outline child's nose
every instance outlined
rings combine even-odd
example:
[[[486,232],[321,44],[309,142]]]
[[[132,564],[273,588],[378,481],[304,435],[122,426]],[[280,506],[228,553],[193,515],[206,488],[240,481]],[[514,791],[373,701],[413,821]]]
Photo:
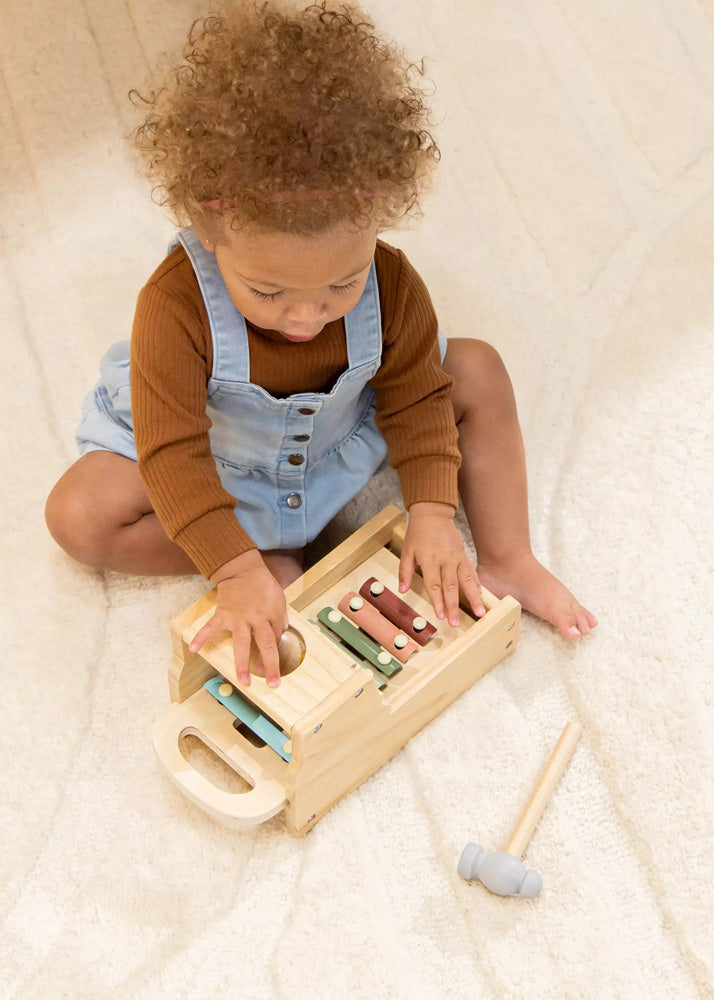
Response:
[[[290,306],[287,311],[287,318],[292,322],[299,324],[310,325],[324,321],[327,314],[327,303],[320,301],[305,301],[300,303],[296,303]]]

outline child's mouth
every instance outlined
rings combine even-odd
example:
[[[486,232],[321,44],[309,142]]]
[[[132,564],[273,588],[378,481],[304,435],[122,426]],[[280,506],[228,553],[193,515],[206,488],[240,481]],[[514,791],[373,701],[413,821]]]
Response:
[[[321,331],[320,329],[314,332],[295,334],[290,333],[281,330],[280,333],[286,339],[291,342],[306,342],[315,338]]]

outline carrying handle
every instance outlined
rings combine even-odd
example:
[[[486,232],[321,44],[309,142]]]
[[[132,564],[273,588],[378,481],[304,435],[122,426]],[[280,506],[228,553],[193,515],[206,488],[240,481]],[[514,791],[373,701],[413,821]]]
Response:
[[[277,814],[286,804],[284,785],[277,776],[278,768],[288,766],[270,751],[266,759],[274,764],[273,768],[266,767],[250,753],[242,738],[233,727],[229,713],[204,690],[182,703],[173,702],[157,719],[153,731],[153,741],[158,756],[169,775],[187,797],[216,819],[236,827],[255,826]],[[195,735],[254,786],[251,790],[243,793],[230,792],[217,787],[189,763],[180,750],[180,740],[183,735]]]

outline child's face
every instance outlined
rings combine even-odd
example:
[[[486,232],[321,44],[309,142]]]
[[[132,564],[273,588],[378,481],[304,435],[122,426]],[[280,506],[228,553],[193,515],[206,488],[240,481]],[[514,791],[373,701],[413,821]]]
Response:
[[[227,243],[206,246],[215,252],[217,262],[233,303],[252,325],[279,332],[286,340],[297,343],[313,340],[328,323],[342,317],[355,306],[363,291],[375,251],[377,234],[376,227],[360,233],[350,232],[340,227],[311,238],[247,228],[231,232]]]

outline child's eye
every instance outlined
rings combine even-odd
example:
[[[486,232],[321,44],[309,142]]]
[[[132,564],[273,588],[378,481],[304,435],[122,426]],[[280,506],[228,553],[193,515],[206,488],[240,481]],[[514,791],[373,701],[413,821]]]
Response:
[[[250,291],[259,298],[264,301],[273,301],[279,297],[282,293],[282,291],[278,291],[273,293],[266,293],[257,289],[250,287]],[[356,280],[344,285],[340,285],[330,286],[330,290],[335,293],[340,294],[345,293],[357,285],[357,280]]]

